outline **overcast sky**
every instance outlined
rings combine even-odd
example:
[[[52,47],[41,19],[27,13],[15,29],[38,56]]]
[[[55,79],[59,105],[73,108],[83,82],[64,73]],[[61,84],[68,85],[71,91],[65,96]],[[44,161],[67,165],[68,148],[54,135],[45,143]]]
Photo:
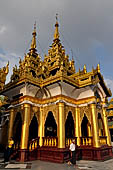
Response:
[[[0,3],[0,67],[5,66],[9,59],[10,65],[10,71],[7,77],[7,82],[9,81],[12,70],[13,65],[17,64],[18,66],[19,57],[23,58],[24,54],[28,52],[32,36],[33,25],[36,20],[37,24],[37,44],[38,52],[43,59],[44,53],[47,53],[49,46],[52,42],[54,32],[55,16],[57,12],[58,14],[60,37],[61,41],[64,46],[66,50],[66,54],[70,54],[69,55],[71,59],[72,57],[71,49],[73,52],[73,56],[75,60],[76,72],[80,66],[81,69],[85,63],[88,71],[91,71],[92,66],[96,67],[97,64],[100,63],[101,71],[107,84],[111,89],[113,94],[113,0],[31,0],[1,0]]]

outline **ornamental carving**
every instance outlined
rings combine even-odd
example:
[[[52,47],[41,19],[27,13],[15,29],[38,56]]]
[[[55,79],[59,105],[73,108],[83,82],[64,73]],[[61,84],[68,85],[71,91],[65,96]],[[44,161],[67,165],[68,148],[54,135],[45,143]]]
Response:
[[[113,116],[113,110],[111,110],[108,112],[108,116]]]
[[[74,123],[75,121],[75,108],[71,106],[65,106],[65,122],[68,116],[68,113],[71,112],[73,117]]]
[[[5,66],[7,67],[0,68],[0,90],[4,88],[5,83],[7,74],[8,74],[9,70],[9,61],[7,65]]]
[[[80,124],[81,124],[85,113],[85,115],[86,115],[89,122],[91,125],[91,109],[87,106],[83,106],[85,107],[81,107],[80,110]]]
[[[48,112],[52,112],[57,125],[58,125],[58,106],[56,105],[49,105],[51,106],[44,107],[43,110],[43,117],[44,125],[46,120],[46,119],[48,115]]]

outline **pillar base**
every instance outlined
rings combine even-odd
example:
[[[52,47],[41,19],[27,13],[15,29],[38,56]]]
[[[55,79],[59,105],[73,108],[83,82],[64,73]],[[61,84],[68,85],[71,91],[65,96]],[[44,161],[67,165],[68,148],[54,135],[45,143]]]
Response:
[[[81,147],[77,150],[82,150],[80,151],[81,155],[81,158],[84,160],[90,160],[99,161],[103,161],[108,159],[113,158],[112,149],[112,147],[107,145],[106,146],[98,147],[100,148],[90,147]]]
[[[31,160],[37,160],[35,159],[46,161],[59,163],[63,163],[68,160],[69,160],[69,150],[66,148],[63,149],[51,147],[40,147],[36,150],[32,151],[29,152],[29,156],[28,158],[29,162]]]
[[[19,160],[20,162],[24,162],[28,160],[28,150],[26,149],[23,149],[19,150]]]

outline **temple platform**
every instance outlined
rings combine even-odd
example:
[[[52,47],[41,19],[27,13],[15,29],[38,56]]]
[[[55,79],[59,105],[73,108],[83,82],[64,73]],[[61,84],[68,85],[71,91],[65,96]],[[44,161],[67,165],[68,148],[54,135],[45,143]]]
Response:
[[[19,150],[19,156],[18,160],[23,162],[25,161],[40,160],[54,162],[58,163],[62,163],[66,162],[70,160],[70,153],[68,148],[61,149],[57,148],[47,147],[40,147],[38,148],[28,152],[27,150]],[[79,147],[77,148],[76,159],[79,160],[89,160],[100,161],[104,161],[113,158],[112,147],[106,145],[98,148],[92,147],[85,146],[87,147]]]

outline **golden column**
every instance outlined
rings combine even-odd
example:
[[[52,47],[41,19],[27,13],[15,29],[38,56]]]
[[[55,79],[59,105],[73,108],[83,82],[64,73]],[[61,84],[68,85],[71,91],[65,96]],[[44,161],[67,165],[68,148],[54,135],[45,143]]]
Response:
[[[40,111],[39,120],[39,137],[40,135],[39,145],[42,146],[43,144],[43,140],[42,140],[44,128],[43,130],[44,126],[43,128],[43,107],[40,107]]]
[[[64,104],[65,103],[62,102],[58,103],[59,112],[58,121],[58,148],[65,148],[65,124],[64,109]]]
[[[76,120],[75,127],[75,135],[77,138],[77,145],[80,146],[80,127],[81,129],[80,124],[80,109],[81,108],[77,107],[75,109],[75,116]]]
[[[13,125],[14,119],[14,108],[11,108],[10,113],[9,127],[8,138],[9,140],[12,136]]]
[[[91,131],[91,127],[89,123],[87,126],[88,130],[88,136],[91,137],[92,135]]]
[[[93,138],[93,146],[96,147],[100,147],[99,137],[98,130],[97,118],[96,105],[97,104],[91,104],[90,107],[91,105],[92,119],[92,124]]]
[[[106,111],[106,107],[103,107],[102,111],[103,109],[103,115],[104,121],[103,119],[104,123],[105,135],[107,138],[107,143],[110,147],[111,145],[111,141],[110,134],[108,126],[108,123]]]
[[[30,106],[31,108],[30,104],[26,104],[28,103],[24,104],[24,114],[23,112],[24,116],[22,127],[21,142],[21,149],[27,149],[28,147],[28,142],[29,132],[29,128],[30,114]]]

